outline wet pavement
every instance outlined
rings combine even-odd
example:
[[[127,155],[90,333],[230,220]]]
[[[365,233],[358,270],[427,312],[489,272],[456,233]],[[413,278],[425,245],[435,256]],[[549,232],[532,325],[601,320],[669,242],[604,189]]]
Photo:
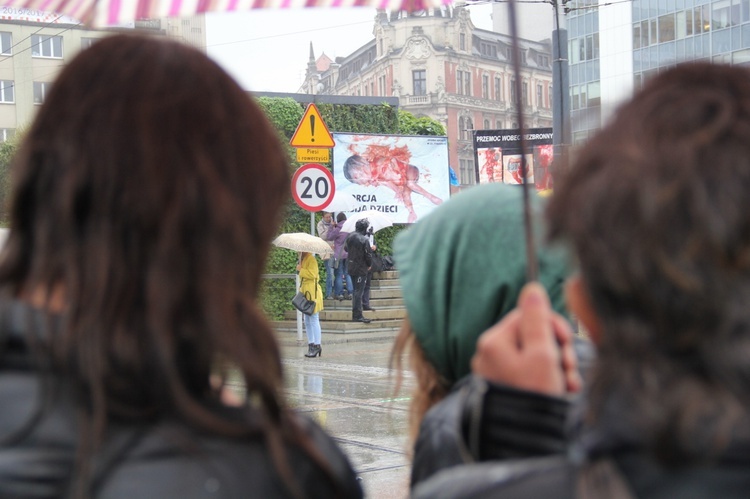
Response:
[[[375,499],[408,498],[409,460],[407,454],[407,412],[412,381],[408,376],[400,393],[394,397],[395,374],[389,373],[388,364],[392,341],[363,341],[327,344],[324,334],[322,357],[310,359],[304,357],[307,346],[282,346],[282,353],[286,391],[290,404],[297,410],[307,414],[321,424],[336,440],[348,456],[361,480],[366,497]]]

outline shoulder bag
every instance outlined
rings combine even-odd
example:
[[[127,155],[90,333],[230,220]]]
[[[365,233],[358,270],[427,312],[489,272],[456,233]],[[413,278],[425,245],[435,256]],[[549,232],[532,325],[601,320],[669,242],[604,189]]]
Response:
[[[295,308],[301,312],[306,315],[313,315],[316,306],[316,302],[310,299],[310,294],[306,291],[304,294],[300,291],[298,291],[292,300],[292,303]],[[316,298],[317,296],[317,280],[315,280],[315,286]]]

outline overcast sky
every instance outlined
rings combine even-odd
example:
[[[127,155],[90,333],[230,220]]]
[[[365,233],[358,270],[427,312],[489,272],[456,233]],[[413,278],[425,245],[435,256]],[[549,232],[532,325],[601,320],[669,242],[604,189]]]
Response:
[[[206,16],[208,54],[228,70],[246,90],[281,92],[296,92],[304,79],[304,74],[309,57],[309,46],[312,41],[316,59],[324,52],[332,59],[348,55],[373,38],[373,29],[376,12],[375,8],[346,8],[336,9],[309,8],[281,10],[261,9],[239,13],[213,13]],[[473,22],[478,28],[491,29],[492,23],[490,18],[491,4],[470,6],[470,10]]]

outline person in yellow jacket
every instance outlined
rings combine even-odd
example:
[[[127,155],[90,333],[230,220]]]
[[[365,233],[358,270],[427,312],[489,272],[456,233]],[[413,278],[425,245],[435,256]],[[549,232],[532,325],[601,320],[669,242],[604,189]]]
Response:
[[[317,261],[311,253],[300,252],[300,261],[296,268],[300,276],[301,282],[299,291],[306,295],[310,300],[315,301],[316,304],[313,315],[303,315],[309,350],[304,356],[308,357],[322,356],[321,338],[321,328],[319,318],[319,312],[323,310],[323,295],[319,283],[319,269]]]

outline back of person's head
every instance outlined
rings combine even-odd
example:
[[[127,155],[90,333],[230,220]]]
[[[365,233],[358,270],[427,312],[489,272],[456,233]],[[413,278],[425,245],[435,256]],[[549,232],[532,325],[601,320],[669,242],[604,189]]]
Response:
[[[209,374],[220,359],[238,368],[270,420],[279,421],[282,410],[280,358],[273,333],[256,302],[263,266],[288,188],[288,162],[276,133],[251,97],[209,58],[184,44],[151,37],[121,35],[105,38],[80,53],[60,73],[23,142],[13,167],[12,228],[0,268],[0,285],[19,297],[62,295],[63,329],[51,337],[58,366],[88,398],[96,430],[102,428],[107,418],[153,418],[168,414],[210,431],[237,434],[237,429],[210,410],[205,397],[219,400],[219,389],[209,386]]]
[[[361,234],[365,235],[369,226],[369,220],[365,218],[358,220],[355,224],[355,231]]]
[[[337,223],[341,223],[347,220],[345,213],[341,212],[337,215],[336,219]]]
[[[526,279],[527,263],[524,232],[522,188],[500,184],[489,184],[474,187],[452,198],[396,238],[394,245],[394,256],[408,317],[396,343],[392,358],[397,365],[403,351],[411,347],[413,367],[419,384],[415,397],[414,418],[419,420],[424,411],[444,396],[455,382],[470,373],[470,361],[475,352],[477,338],[514,308]],[[540,272],[539,281],[548,291],[554,310],[564,314],[563,282],[570,272],[565,252],[540,245],[537,254]],[[532,194],[533,215],[537,226],[537,240],[541,243],[543,233],[540,214],[542,200]]]
[[[743,68],[701,63],[680,65],[651,79],[631,101],[620,108],[612,121],[582,149],[570,173],[560,179],[547,211],[552,237],[569,239],[577,253],[583,285],[601,329],[600,351],[591,394],[592,415],[601,422],[625,419],[662,459],[677,462],[708,456],[717,449],[740,414],[750,406],[750,277],[750,72]]]

